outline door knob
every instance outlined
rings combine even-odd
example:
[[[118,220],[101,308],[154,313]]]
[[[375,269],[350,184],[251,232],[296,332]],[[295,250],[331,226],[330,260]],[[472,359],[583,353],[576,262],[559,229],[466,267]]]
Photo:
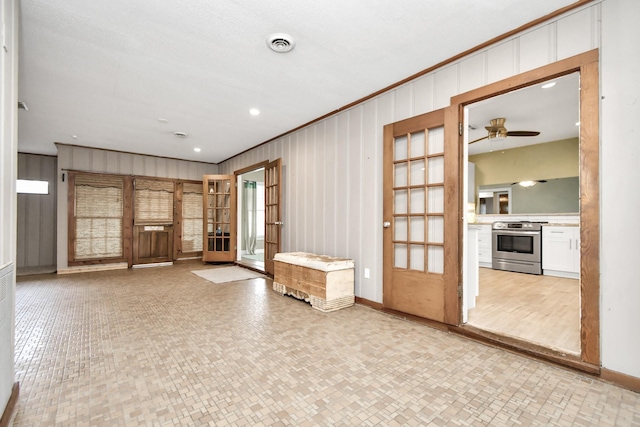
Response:
[[[283,222],[281,221],[277,221],[273,224],[278,225],[283,225]]]
[[[391,226],[391,222],[389,221],[384,221],[383,223],[383,227],[385,228],[389,228]]]

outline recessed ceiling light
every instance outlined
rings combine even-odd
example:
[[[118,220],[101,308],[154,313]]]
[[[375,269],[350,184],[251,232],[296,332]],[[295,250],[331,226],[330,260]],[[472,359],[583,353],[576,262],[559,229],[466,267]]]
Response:
[[[256,116],[260,114],[260,111],[256,108],[251,108],[249,111],[249,112],[251,115]]]
[[[201,152],[201,148],[197,147],[196,146],[193,150],[195,151],[193,152]]]
[[[266,41],[267,46],[272,50],[278,53],[285,53],[291,51],[295,47],[295,43],[292,37],[286,34],[282,33],[276,33],[269,36]]]
[[[556,82],[554,81],[550,82],[549,82],[541,86],[541,88],[546,89],[553,87],[556,85]]]
[[[72,138],[74,139],[77,139],[78,137],[78,136],[74,134],[73,136],[72,134]]]
[[[158,122],[163,123],[163,124],[168,123],[168,119],[164,118],[158,118]]]

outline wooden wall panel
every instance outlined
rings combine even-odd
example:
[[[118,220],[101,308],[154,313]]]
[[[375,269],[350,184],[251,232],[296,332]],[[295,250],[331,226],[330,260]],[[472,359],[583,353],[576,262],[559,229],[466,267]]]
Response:
[[[146,176],[145,163],[145,156],[137,155],[132,155],[132,169],[129,173],[129,174]]]
[[[49,194],[45,195],[18,194],[17,199],[18,203],[17,228],[17,259],[16,266],[18,272],[27,268],[50,267],[53,271],[56,255],[56,207],[55,203],[56,199],[57,178],[56,167],[57,157],[18,153],[18,179],[41,180],[49,182]]]
[[[433,110],[433,75],[423,76],[411,83],[414,89],[413,100],[413,107],[414,115],[422,114]]]
[[[71,164],[72,162],[71,168],[79,170],[83,170],[85,171],[92,170],[91,159],[91,153],[89,149],[77,148],[71,152]]]
[[[313,144],[314,142],[311,137],[312,132],[307,128],[302,130],[298,134],[299,138],[298,143],[299,150],[298,157],[298,163],[300,167],[298,174],[298,179],[299,189],[305,189],[308,198],[306,203],[300,205],[298,214],[301,222],[300,227],[303,231],[299,236],[298,247],[304,248],[305,252],[313,252],[313,219],[314,189],[316,185],[313,181],[312,172],[310,168],[311,163],[316,160],[312,156]]]
[[[336,164],[336,187],[334,195],[336,202],[334,217],[334,225],[335,253],[329,255],[334,255],[340,257],[345,257],[349,254],[348,249],[348,217],[350,214],[350,198],[351,184],[348,180],[348,169],[351,167],[349,155],[349,145],[354,143],[348,139],[349,114],[346,112],[337,116],[336,133],[336,138],[337,156],[335,160]]]
[[[485,61],[486,55],[482,54],[477,54],[461,61],[458,68],[458,79],[459,83],[458,92],[463,93],[483,85],[486,81],[486,70]]]
[[[396,117],[395,120],[401,120],[412,117],[414,115],[413,102],[413,84],[407,84],[397,88],[394,92],[394,104]]]
[[[112,174],[120,174],[119,152],[107,151],[106,154],[106,163],[105,172]]]
[[[118,153],[119,170],[119,174],[132,174],[133,168],[133,156],[126,154],[122,153]]]
[[[358,259],[362,259],[362,210],[362,186],[363,182],[362,171],[362,136],[363,106],[361,105],[349,110],[348,135],[349,166],[347,170],[348,194],[348,210],[347,215],[344,219],[347,225],[347,241],[346,250],[343,256]],[[362,267],[359,265],[355,265],[355,283],[356,291],[358,291],[361,283]],[[406,106],[412,107],[411,92],[407,92]]]
[[[313,182],[317,184],[314,187],[314,205],[312,222],[313,226],[313,244],[312,249],[314,253],[320,253],[325,252],[325,235],[323,227],[318,227],[316,225],[324,222],[325,203],[326,197],[324,181],[325,175],[324,171],[326,160],[324,143],[325,137],[325,128],[324,123],[314,127],[314,144],[313,157],[315,161],[311,162],[313,166]]]
[[[157,173],[156,160],[158,159],[148,156],[143,156],[142,159],[143,159],[144,167],[144,173],[140,175],[151,176],[158,176]]]
[[[489,49],[486,54],[487,56],[487,80],[485,84],[499,81],[516,74],[516,60],[515,56],[516,52],[516,40],[509,40]]]
[[[434,77],[434,108],[437,109],[443,108],[449,105],[451,97],[458,93],[458,64],[454,64],[435,72]],[[400,120],[401,118],[395,120]]]
[[[360,216],[360,253],[358,260],[362,263],[356,265],[357,274],[356,283],[359,296],[375,302],[383,296],[373,284],[377,281],[375,260],[383,258],[381,248],[371,244],[371,241],[381,241],[382,237],[382,201],[379,196],[378,189],[382,187],[382,165],[379,161],[382,148],[377,142],[381,136],[381,126],[377,126],[377,104],[374,100],[364,103],[362,115],[362,144],[361,149],[362,155]],[[424,94],[424,84],[419,90],[415,90],[413,95]],[[371,235],[371,240],[366,241],[361,237],[365,234]],[[364,277],[364,268],[369,269],[369,278]],[[418,104],[414,100],[414,105]]]
[[[594,43],[593,31],[595,30],[594,23],[595,7],[578,11],[571,14],[557,23],[557,60],[564,59],[592,49],[597,47]]]
[[[338,189],[337,174],[337,167],[338,145],[336,138],[337,120],[335,116],[324,121],[324,157],[323,198],[323,216],[322,218],[324,223],[322,227],[325,231],[323,249],[326,255],[336,254],[336,232],[335,227],[328,227],[328,224],[333,224],[337,220],[336,213],[338,203],[335,194]]]
[[[523,72],[538,68],[547,64],[555,61],[555,50],[552,43],[555,39],[555,24],[538,28],[522,35],[519,39],[518,55],[519,71]]]
[[[107,167],[106,166],[106,151],[95,150],[91,152],[90,157],[91,165],[89,169],[90,170],[101,172],[106,172]]]

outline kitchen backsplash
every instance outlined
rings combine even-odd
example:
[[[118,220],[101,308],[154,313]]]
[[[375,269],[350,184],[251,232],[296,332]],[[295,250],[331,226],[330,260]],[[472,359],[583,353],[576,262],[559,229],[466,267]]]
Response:
[[[552,224],[580,224],[580,216],[577,214],[558,215],[554,214],[553,215],[533,214],[518,214],[516,215],[476,215],[475,219],[475,223],[491,223],[497,221],[539,221],[548,222]]]

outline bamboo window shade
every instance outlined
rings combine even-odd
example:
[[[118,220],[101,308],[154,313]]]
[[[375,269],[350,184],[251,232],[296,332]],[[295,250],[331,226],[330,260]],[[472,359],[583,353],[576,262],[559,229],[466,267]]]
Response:
[[[201,183],[197,184],[191,183],[183,183],[182,213],[183,228],[182,233],[182,253],[203,251],[203,187]]]
[[[174,182],[168,181],[140,179],[136,179],[135,184],[134,211],[134,220],[135,224],[153,225],[154,224],[173,224],[173,205]]]
[[[116,176],[107,176],[75,174],[74,197],[75,235],[74,256],[75,260],[98,259],[123,256],[123,178]]]

